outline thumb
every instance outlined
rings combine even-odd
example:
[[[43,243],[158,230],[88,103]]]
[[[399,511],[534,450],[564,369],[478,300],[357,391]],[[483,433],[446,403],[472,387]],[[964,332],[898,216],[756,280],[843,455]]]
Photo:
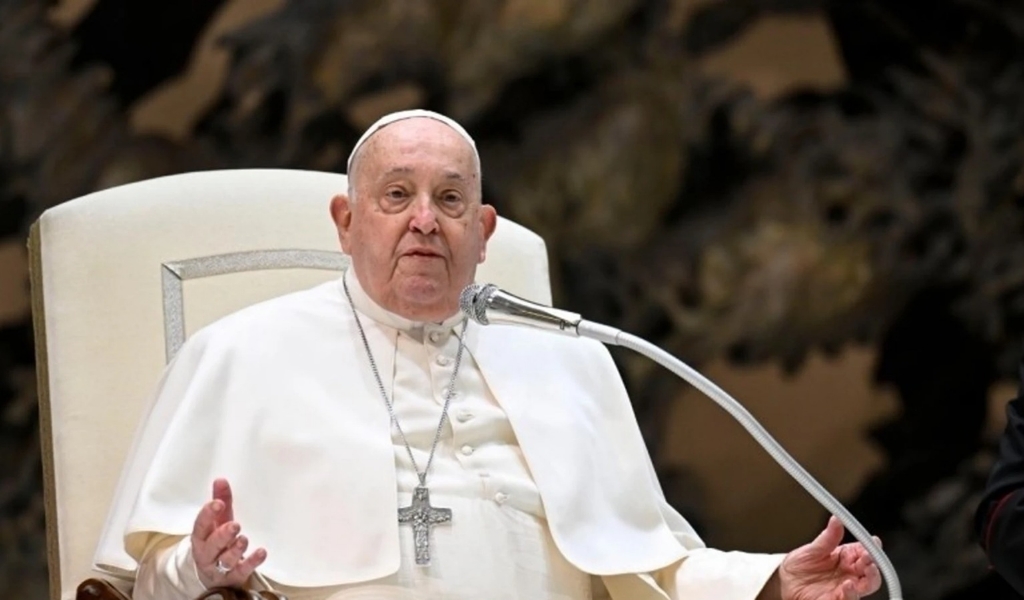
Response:
[[[844,532],[844,528],[840,520],[836,517],[832,516],[829,521],[824,530],[809,544],[809,548],[815,552],[824,555],[828,555],[838,547],[843,538]]]

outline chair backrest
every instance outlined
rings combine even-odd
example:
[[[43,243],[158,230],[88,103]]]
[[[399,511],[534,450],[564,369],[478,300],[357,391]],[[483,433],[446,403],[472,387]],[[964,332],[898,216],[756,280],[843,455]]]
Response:
[[[51,598],[73,599],[77,584],[93,576],[92,560],[140,415],[148,402],[168,358],[186,336],[223,315],[253,303],[338,277],[347,263],[329,215],[329,199],[347,189],[345,175],[293,170],[231,170],[188,173],[139,182],[101,191],[62,204],[44,213],[32,228],[30,244],[51,593]],[[547,304],[551,303],[546,247],[540,237],[516,224],[501,218],[476,279],[496,284],[528,299]]]

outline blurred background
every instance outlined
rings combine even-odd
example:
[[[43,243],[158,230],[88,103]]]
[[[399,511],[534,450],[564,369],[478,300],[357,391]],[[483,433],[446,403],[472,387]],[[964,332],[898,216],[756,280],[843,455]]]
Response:
[[[1015,598],[988,568],[970,524],[1003,422],[1003,406],[1016,392],[1024,320],[1024,3],[992,0],[600,0],[0,0],[0,592],[34,600],[47,597],[41,480],[25,240],[29,224],[45,209],[97,189],[198,168],[279,167],[340,171],[360,131],[385,112],[414,107],[437,109],[464,123],[482,148],[485,196],[502,214],[537,231],[548,243],[557,305],[644,336],[696,366],[742,401],[783,444],[884,542],[910,599],[937,600]],[[785,551],[812,538],[828,517],[722,410],[649,362],[622,354],[618,358],[666,493],[712,545],[727,549]]]

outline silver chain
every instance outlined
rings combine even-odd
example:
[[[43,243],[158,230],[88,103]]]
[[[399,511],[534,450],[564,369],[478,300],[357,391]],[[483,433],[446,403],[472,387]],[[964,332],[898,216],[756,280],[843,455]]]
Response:
[[[425,469],[421,472],[417,465],[411,448],[397,418],[392,401],[388,398],[385,387],[372,353],[364,330],[347,285],[343,277],[343,286],[351,308],[373,373],[377,382],[381,396],[387,406],[392,422],[398,431],[419,479],[420,485],[425,486],[425,482],[435,454],[447,416],[451,399],[454,395],[454,386],[462,359],[463,354],[465,333],[469,318],[463,318],[461,334],[457,336],[459,341],[455,364],[448,386],[444,389],[444,403],[441,415]]]

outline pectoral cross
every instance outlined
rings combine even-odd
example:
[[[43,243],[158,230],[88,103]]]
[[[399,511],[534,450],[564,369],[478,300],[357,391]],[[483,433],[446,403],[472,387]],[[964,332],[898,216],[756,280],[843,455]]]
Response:
[[[433,526],[452,521],[452,509],[444,508],[435,508],[430,505],[428,488],[421,485],[416,487],[410,507],[400,507],[398,511],[398,519],[400,524],[411,524],[414,532],[414,543],[416,564],[423,566],[430,564],[430,535]]]

